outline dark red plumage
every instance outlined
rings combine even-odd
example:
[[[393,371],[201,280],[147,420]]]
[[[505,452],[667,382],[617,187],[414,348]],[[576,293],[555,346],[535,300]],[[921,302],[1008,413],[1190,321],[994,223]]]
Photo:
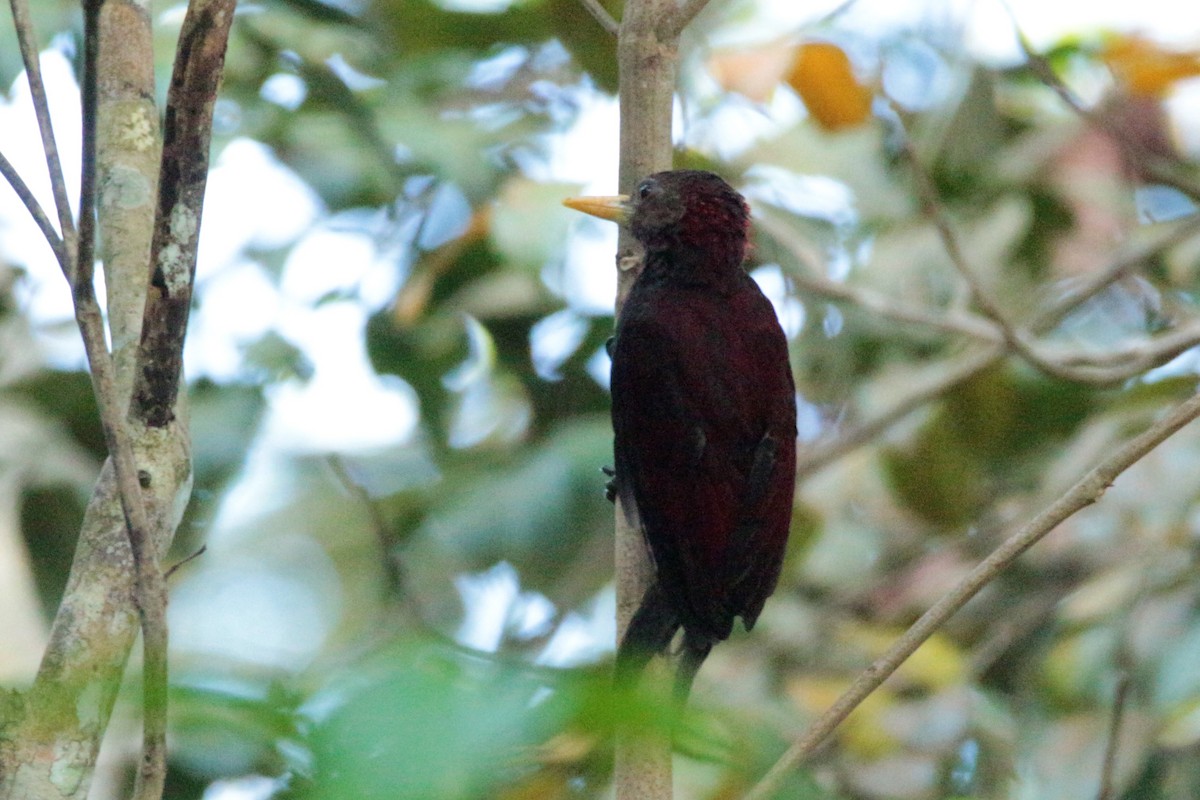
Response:
[[[632,232],[647,250],[644,269],[631,290],[619,320],[612,355],[611,381],[617,487],[624,509],[643,530],[658,574],[618,649],[618,682],[630,682],[653,655],[666,649],[679,627],[685,631],[676,684],[679,701],[685,700],[696,672],[714,643],[727,639],[738,615],[749,631],[776,585],[786,545],[794,492],[796,407],[786,341],[771,304],[743,268],[749,218],[744,199],[719,177],[709,172],[683,170],[651,174],[625,203]]]

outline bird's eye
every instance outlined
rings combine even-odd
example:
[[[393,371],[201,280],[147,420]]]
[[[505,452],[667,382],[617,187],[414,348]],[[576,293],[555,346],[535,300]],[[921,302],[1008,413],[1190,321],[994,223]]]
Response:
[[[655,186],[654,182],[648,180],[643,182],[637,187],[637,192],[639,199],[645,199],[651,194]]]

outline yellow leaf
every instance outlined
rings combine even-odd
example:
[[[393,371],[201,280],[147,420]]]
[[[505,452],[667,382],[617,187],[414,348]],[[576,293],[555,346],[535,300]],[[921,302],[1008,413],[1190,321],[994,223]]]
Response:
[[[847,55],[837,45],[826,42],[808,42],[797,48],[795,60],[786,80],[798,93],[816,122],[825,130],[836,131],[860,124],[869,118],[873,92],[869,87],[860,82]]]
[[[840,739],[847,750],[862,758],[877,758],[890,753],[896,749],[897,741],[882,722],[882,718],[897,703],[894,693],[885,687],[880,687],[863,701],[840,727]],[[849,680],[837,677],[806,677],[791,678],[786,684],[785,693],[798,706],[815,717],[832,705],[849,685]]]
[[[966,669],[966,660],[960,648],[948,637],[941,633],[936,633],[923,643],[897,670],[895,679],[913,686],[935,690],[959,684],[964,680]],[[880,657],[904,632],[900,629],[861,626],[846,629],[843,634],[844,640],[862,649],[872,658]]]
[[[1200,54],[1195,51],[1184,52],[1167,50],[1155,42],[1141,36],[1121,36],[1110,39],[1101,52],[1101,57],[1112,72],[1116,81],[1130,94],[1146,97],[1161,98],[1168,94],[1176,82],[1200,75]]]

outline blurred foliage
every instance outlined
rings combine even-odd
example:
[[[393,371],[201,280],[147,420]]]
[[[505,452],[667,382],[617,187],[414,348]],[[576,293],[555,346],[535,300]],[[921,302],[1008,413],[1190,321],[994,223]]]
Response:
[[[222,314],[237,366],[195,375],[190,394],[197,485],[171,560],[209,549],[172,578],[173,691],[169,800],[261,798],[585,798],[606,796],[615,720],[662,725],[655,693],[613,698],[608,687],[612,514],[600,469],[611,460],[604,348],[613,324],[573,290],[571,244],[590,232],[558,205],[579,187],[560,175],[560,144],[616,87],[615,43],[576,0],[517,0],[484,12],[433,0],[269,0],[240,9],[217,116],[217,150],[252,139],[316,198],[313,219],[288,236],[260,234],[200,277],[199,309],[207,314],[227,276],[250,264],[276,301]],[[677,734],[679,797],[719,800],[741,796],[875,656],[1005,536],[1197,384],[1191,352],[1165,368],[1096,386],[1054,378],[1011,356],[949,383],[950,367],[992,343],[940,324],[978,311],[915,190],[904,136],[928,171],[980,284],[1050,352],[1101,357],[1196,321],[1200,250],[1192,237],[1152,255],[1067,314],[1046,316],[1128,247],[1150,243],[1194,209],[1192,152],[1168,137],[1166,98],[1197,69],[1195,53],[1172,51],[1146,38],[1083,31],[1046,52],[1046,64],[1111,126],[1093,125],[1068,109],[1031,63],[979,64],[946,17],[869,36],[853,23],[854,6],[790,30],[754,28],[754,0],[713,4],[684,39],[679,165],[718,170],[745,190],[758,220],[751,263],[790,322],[804,453],[817,452],[910,396],[941,385],[892,427],[808,474],[798,492],[792,544],[779,588],[753,631],[715,649]],[[1197,580],[1200,432],[1186,428],[1018,562],[956,616],[842,726],[835,746],[792,775],[777,797],[849,800],[1094,797],[1118,674],[1132,679],[1115,776],[1124,800],[1183,800],[1200,796],[1200,584]],[[64,588],[76,531],[103,451],[87,378],[50,357],[65,324],[33,319],[31,272],[0,231],[0,485],[16,495],[9,551],[27,554],[38,602],[49,618]],[[379,446],[336,439],[360,389],[318,354],[320,314],[350,309],[370,385],[404,399],[366,422],[389,432],[410,412],[413,426]],[[79,26],[77,3],[44,1],[31,9],[42,38],[73,54]],[[320,260],[321,291],[296,290],[298,253],[320,233],[344,237]],[[1182,175],[1173,190],[1153,186],[1112,137],[1124,135]],[[180,9],[168,8],[158,21],[158,73],[164,86]],[[309,406],[298,423],[288,399],[334,383],[343,407]],[[0,37],[0,80],[11,86],[20,68],[16,48]],[[928,321],[897,319],[879,305],[922,312]],[[850,294],[821,293],[827,280]]]

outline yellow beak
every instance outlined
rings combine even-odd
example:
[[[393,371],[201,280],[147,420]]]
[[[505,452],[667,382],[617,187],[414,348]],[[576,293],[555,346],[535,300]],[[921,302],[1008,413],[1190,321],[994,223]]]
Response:
[[[589,196],[566,198],[562,204],[577,211],[622,224],[627,223],[630,215],[629,198],[626,194],[616,196]]]

